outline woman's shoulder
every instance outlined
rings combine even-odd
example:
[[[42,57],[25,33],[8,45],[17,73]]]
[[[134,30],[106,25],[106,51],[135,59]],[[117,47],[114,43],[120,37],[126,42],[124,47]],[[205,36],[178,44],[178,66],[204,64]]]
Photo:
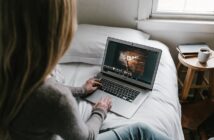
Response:
[[[43,106],[45,108],[41,110],[47,110],[51,114],[53,115],[54,113],[55,118],[61,119],[59,118],[64,118],[64,116],[71,116],[71,118],[76,115],[73,114],[76,114],[78,110],[77,102],[76,101],[70,90],[65,86],[57,82],[53,79],[48,79],[40,86],[34,94],[33,96],[36,98],[37,102],[36,104],[43,103],[43,105],[38,105],[41,107]],[[32,97],[31,99],[33,99]],[[35,103],[34,104],[35,106]]]
[[[14,130],[21,131],[27,134],[29,129],[31,132],[35,132],[35,134],[41,131],[42,130],[49,130],[53,129],[53,125],[56,124],[56,126],[61,126],[60,122],[56,121],[63,117],[62,112],[64,112],[71,115],[75,113],[72,108],[73,108],[73,104],[75,107],[75,100],[73,96],[65,89],[64,88],[53,81],[48,80],[43,83],[40,87],[35,90],[27,100],[23,106],[19,113],[14,120],[12,125],[10,126]]]
[[[36,116],[41,116],[41,112],[47,119],[47,116],[51,116],[57,113],[59,109],[64,108],[70,104],[75,104],[75,100],[74,98],[64,86],[58,84],[58,83],[51,79],[48,79],[40,86],[35,90],[27,100],[24,105],[20,114],[21,114],[26,117],[27,116],[31,116],[29,117]]]

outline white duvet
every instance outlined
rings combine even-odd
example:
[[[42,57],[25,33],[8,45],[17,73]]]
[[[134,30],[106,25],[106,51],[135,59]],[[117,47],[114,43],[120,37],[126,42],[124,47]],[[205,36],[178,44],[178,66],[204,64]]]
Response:
[[[114,128],[126,124],[136,122],[142,122],[147,124],[153,128],[170,137],[174,140],[183,140],[184,138],[181,125],[181,109],[180,104],[178,98],[178,93],[177,78],[176,69],[174,63],[167,47],[161,43],[156,41],[144,40],[144,45],[150,46],[162,49],[162,54],[155,81],[153,89],[148,98],[141,106],[134,116],[130,119],[126,119],[118,116],[112,113],[108,114],[106,119],[103,124],[101,129]],[[100,70],[100,66],[80,63],[72,63],[68,64],[60,64],[61,72],[65,79],[64,84],[72,86],[82,86],[86,80],[96,75]],[[83,100],[79,104],[79,108],[83,119],[85,120],[89,117],[92,108],[90,104]]]

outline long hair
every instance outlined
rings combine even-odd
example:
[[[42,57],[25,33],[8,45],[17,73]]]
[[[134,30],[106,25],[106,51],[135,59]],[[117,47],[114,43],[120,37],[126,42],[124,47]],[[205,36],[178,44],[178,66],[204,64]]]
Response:
[[[23,105],[36,88],[38,88],[44,81],[47,76],[55,66],[68,47],[75,31],[76,25],[76,4],[75,0],[18,0],[0,0],[0,73],[0,139],[5,140],[9,139],[9,126],[19,112]]]

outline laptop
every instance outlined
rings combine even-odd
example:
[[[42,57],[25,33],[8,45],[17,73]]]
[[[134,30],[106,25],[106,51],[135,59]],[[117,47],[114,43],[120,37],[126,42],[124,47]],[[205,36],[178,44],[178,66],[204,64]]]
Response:
[[[108,96],[112,98],[112,107],[110,111],[126,118],[130,118],[133,116],[140,106],[146,99],[151,91],[153,87],[161,55],[162,51],[159,49],[126,41],[114,38],[108,37],[104,54],[103,62],[101,68],[101,72],[96,76],[101,79],[102,86],[92,94],[85,99],[93,103],[98,102],[102,97]]]

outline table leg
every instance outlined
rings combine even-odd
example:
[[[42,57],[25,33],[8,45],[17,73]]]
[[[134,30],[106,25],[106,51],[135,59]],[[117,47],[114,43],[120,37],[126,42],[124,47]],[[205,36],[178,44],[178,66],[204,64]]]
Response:
[[[181,63],[179,61],[176,67],[177,69],[178,72],[181,65]]]
[[[209,85],[210,95],[213,101],[214,99],[214,69],[212,69],[211,71],[210,69],[209,76]]]
[[[190,88],[191,88],[191,86],[195,72],[195,70],[190,68],[188,68],[184,83],[181,95],[181,99],[184,100],[186,100],[188,96]]]
[[[199,71],[197,72],[196,85],[201,85],[201,87],[203,83],[204,71]],[[201,89],[200,87],[199,89],[195,89],[194,92],[194,93],[196,97],[200,96],[200,94],[199,94],[202,90],[203,92],[203,88]]]

